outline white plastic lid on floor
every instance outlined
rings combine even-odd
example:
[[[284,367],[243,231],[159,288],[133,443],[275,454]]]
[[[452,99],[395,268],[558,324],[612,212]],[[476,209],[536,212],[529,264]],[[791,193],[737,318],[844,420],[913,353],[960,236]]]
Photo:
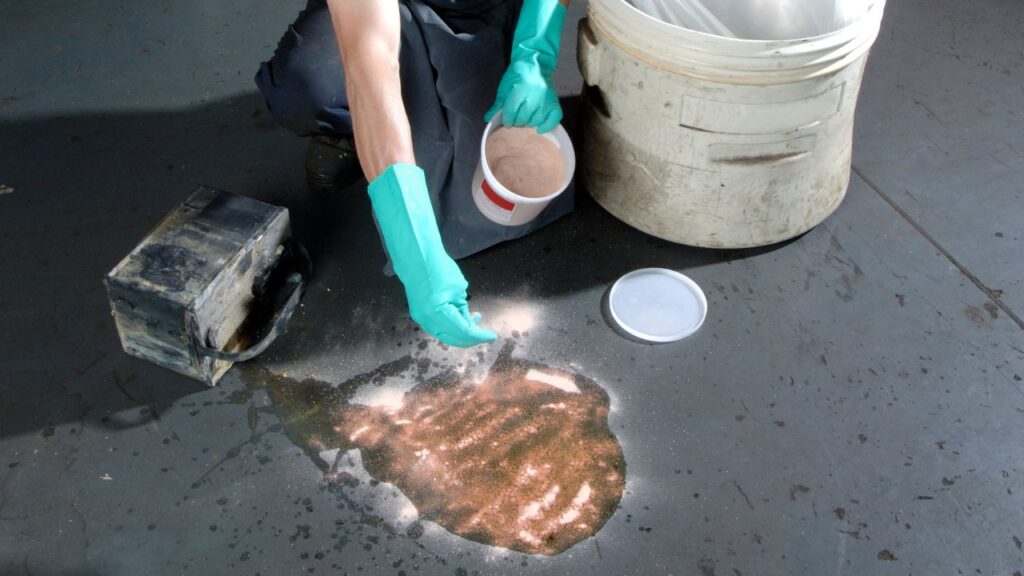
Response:
[[[609,312],[614,322],[624,331],[640,339],[651,342],[670,342],[679,340],[695,333],[703,323],[707,312],[707,300],[701,288],[690,278],[676,271],[662,268],[645,268],[633,271],[621,277],[612,287],[609,294]]]

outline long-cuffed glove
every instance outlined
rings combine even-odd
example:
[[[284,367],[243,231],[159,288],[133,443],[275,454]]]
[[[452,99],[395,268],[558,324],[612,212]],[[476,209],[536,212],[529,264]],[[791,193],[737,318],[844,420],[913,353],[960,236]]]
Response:
[[[456,263],[444,249],[432,207],[423,170],[413,164],[392,164],[369,184],[368,191],[381,233],[396,274],[404,286],[411,317],[428,333],[445,343],[462,347],[467,347],[496,340],[496,334],[478,325],[480,314],[470,314],[467,302],[467,282]]]
[[[503,124],[507,126],[533,126],[541,133],[551,130],[561,121],[562,113],[557,94],[553,86],[552,76],[556,66],[562,27],[567,9],[559,0],[525,0],[514,33],[510,64],[499,83],[496,101],[485,115],[485,120],[489,121],[498,111],[502,112]]]

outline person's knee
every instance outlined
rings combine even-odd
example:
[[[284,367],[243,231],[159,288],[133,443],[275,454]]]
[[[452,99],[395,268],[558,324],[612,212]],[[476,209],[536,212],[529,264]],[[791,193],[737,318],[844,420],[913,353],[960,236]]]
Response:
[[[255,81],[265,99],[268,108],[275,119],[280,125],[299,135],[310,135],[318,132],[317,116],[321,108],[329,103],[330,99],[318,88],[316,80],[300,69],[285,65],[276,59],[262,63],[255,77]]]

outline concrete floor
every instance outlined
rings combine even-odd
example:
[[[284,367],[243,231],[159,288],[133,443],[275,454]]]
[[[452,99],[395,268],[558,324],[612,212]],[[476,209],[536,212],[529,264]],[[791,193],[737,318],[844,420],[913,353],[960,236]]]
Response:
[[[848,197],[832,218],[797,240],[763,251],[707,251],[671,245],[629,229],[580,194],[577,213],[534,235],[464,261],[475,305],[506,335],[526,316],[534,325],[517,340],[519,356],[584,373],[606,386],[614,401],[610,424],[625,449],[628,485],[619,510],[596,536],[555,557],[521,555],[462,540],[428,523],[422,535],[397,532],[370,514],[385,489],[366,484],[341,490],[324,482],[321,464],[291,441],[253,366],[235,369],[213,390],[127,356],[120,350],[100,279],[156,222],[200,182],[291,207],[297,233],[316,255],[318,275],[288,333],[259,361],[265,371],[338,383],[404,356],[459,357],[435,346],[420,351],[405,315],[399,285],[375,272],[384,263],[362,189],[320,198],[305,193],[301,162],[305,143],[272,125],[250,79],[302,2],[211,1],[61,2],[0,3],[0,151],[0,184],[13,188],[0,199],[0,513],[0,574],[596,574],[755,575],[1020,574],[1024,569],[1024,271],[1021,205],[1024,175],[1024,6],[1020,1],[892,0],[867,70],[858,113],[853,176]],[[600,303],[609,283],[627,270],[652,265],[682,269],[706,289],[711,313],[701,333],[681,343],[650,347],[622,339],[602,321]],[[559,85],[567,96],[579,88],[568,38]]]

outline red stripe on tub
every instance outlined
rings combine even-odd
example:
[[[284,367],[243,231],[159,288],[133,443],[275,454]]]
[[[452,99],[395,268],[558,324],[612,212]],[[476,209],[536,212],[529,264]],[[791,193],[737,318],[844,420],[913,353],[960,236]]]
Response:
[[[487,198],[491,200],[496,205],[504,210],[511,211],[515,209],[515,204],[503,198],[496,193],[485,179],[482,183],[482,189]]]

